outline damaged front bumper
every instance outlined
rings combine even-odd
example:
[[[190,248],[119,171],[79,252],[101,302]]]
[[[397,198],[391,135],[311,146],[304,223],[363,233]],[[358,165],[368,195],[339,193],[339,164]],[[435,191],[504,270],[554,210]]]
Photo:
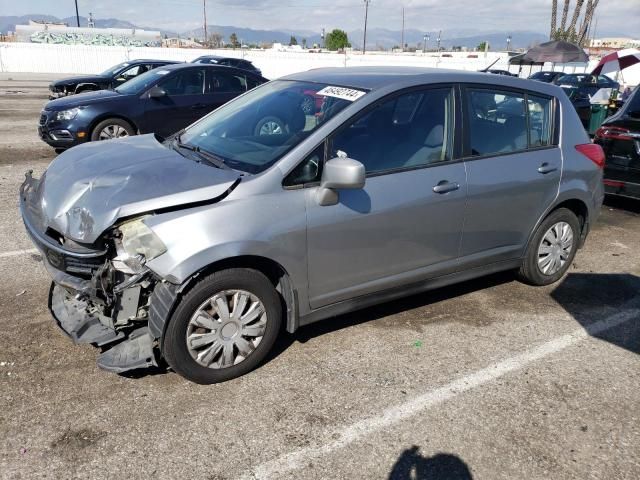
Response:
[[[53,280],[49,294],[49,309],[60,328],[77,344],[92,344],[103,349],[97,360],[98,366],[103,369],[119,373],[131,370],[157,366],[160,353],[159,345],[164,326],[176,297],[177,288],[160,280],[146,267],[134,274],[125,274],[115,268],[112,261],[115,253],[108,247],[85,246],[62,240],[59,235],[42,228],[37,209],[29,200],[29,192],[37,187],[37,182],[29,173],[20,191],[20,207],[25,227],[33,242],[41,253],[44,265]]]

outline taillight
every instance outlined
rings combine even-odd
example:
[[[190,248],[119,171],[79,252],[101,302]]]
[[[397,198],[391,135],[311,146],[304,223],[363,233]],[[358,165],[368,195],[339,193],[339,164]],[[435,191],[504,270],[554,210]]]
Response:
[[[595,137],[603,139],[632,140],[631,136],[629,136],[630,130],[621,127],[604,125],[597,129],[595,133]]]
[[[605,155],[603,150],[601,146],[597,144],[590,143],[588,144],[580,144],[575,146],[576,150],[587,157],[592,161],[600,168],[604,168],[605,162]]]

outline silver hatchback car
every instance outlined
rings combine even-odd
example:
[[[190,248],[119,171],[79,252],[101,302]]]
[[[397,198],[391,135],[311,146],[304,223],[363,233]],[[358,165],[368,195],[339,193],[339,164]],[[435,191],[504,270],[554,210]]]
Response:
[[[29,172],[20,192],[23,220],[53,279],[48,305],[59,326],[76,342],[100,345],[99,367],[117,372],[157,365],[162,358],[178,373],[197,383],[214,383],[243,375],[261,363],[283,329],[291,333],[306,324],[388,300],[499,271],[515,269],[522,280],[536,286],[553,283],[565,274],[598,214],[603,198],[602,171],[605,158],[600,147],[591,143],[566,95],[556,86],[509,77],[428,69],[368,67],[312,70],[273,81],[244,94],[168,139],[150,135],[77,146],[56,158],[38,181]]]

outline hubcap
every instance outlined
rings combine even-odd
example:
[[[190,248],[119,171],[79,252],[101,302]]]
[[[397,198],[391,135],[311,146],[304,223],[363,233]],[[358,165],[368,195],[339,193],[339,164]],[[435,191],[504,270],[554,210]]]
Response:
[[[551,227],[545,234],[539,246],[538,253],[538,267],[542,273],[549,276],[555,274],[564,267],[572,251],[573,245],[573,232],[571,226],[565,222],[558,222]]]
[[[260,343],[265,332],[267,320],[266,312],[262,303],[255,295],[243,290],[226,290],[218,293],[203,303],[192,316],[189,322],[186,334],[186,341],[188,350],[193,359],[202,366],[215,369],[225,368],[238,364],[250,356]]]
[[[276,122],[272,121],[268,121],[263,124],[260,129],[259,134],[262,135],[266,135],[283,134],[282,129],[280,125]]]
[[[99,136],[99,140],[106,140],[116,138],[120,138],[129,136],[129,135],[125,128],[119,125],[108,125],[103,129],[101,130]]]

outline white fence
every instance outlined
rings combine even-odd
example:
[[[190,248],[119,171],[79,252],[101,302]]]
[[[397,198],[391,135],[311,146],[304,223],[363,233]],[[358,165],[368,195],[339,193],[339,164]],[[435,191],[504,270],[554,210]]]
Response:
[[[478,58],[468,58],[468,52],[457,52],[438,55],[433,53],[421,54],[394,54],[370,52],[363,56],[360,52],[349,52],[345,54],[329,53],[315,53],[266,50],[214,50],[192,49],[71,45],[20,43],[0,43],[0,72],[67,73],[77,73],[96,74],[120,62],[141,58],[189,61],[201,55],[222,55],[248,59],[261,69],[265,77],[271,79],[295,72],[323,67],[366,66],[382,65],[393,66],[418,66],[475,71],[486,67],[498,60],[492,68],[507,69],[522,76],[526,76],[542,68],[508,66],[506,54],[497,52],[477,53]],[[589,71],[594,68],[597,62],[593,61],[587,65],[583,64],[545,65],[544,69],[562,70],[568,73]],[[624,84],[635,85],[640,83],[640,65],[624,71]]]

